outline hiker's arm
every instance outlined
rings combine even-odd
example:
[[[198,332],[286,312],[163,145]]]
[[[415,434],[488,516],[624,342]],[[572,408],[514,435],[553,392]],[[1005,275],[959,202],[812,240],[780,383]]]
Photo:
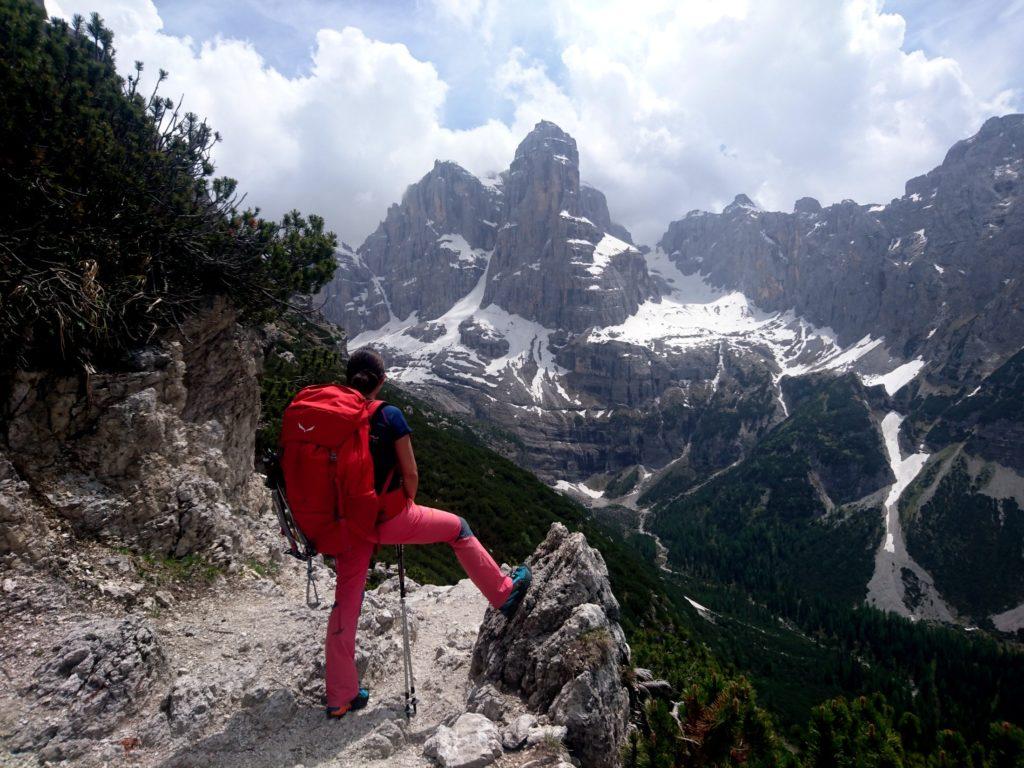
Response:
[[[406,494],[410,500],[414,500],[418,489],[418,472],[410,436],[406,435],[395,442],[395,449]]]

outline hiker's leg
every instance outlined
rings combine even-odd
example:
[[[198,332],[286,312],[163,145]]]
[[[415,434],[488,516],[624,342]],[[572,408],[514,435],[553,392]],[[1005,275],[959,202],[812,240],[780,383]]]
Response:
[[[465,519],[448,512],[410,503],[402,513],[377,527],[379,541],[384,544],[412,544],[449,543],[465,572],[493,607],[500,607],[511,592],[512,580],[503,574],[494,560],[475,537]]]
[[[329,619],[326,643],[326,687],[328,708],[348,705],[359,693],[359,681],[354,658],[356,633],[369,564],[373,551],[373,544],[352,535],[346,537],[344,546],[335,559],[337,576],[334,605]]]

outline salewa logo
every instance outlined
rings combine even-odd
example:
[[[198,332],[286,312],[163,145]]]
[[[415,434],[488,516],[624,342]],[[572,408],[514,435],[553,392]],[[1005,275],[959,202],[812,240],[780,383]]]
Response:
[[[297,422],[297,425],[300,430],[307,433],[312,431],[315,429],[315,425],[307,428],[301,422]]]

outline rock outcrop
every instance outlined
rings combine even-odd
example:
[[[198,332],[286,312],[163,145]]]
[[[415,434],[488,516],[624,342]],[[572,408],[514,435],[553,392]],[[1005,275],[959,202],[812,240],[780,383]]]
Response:
[[[549,328],[563,328],[578,332],[591,326],[622,322],[654,291],[642,257],[626,229],[612,222],[604,195],[592,187],[580,185],[577,142],[553,123],[542,121],[521,143],[509,170],[494,178],[480,180],[453,162],[436,162],[433,169],[406,191],[401,202],[390,207],[383,222],[355,252],[345,247],[338,251],[339,271],[321,293],[325,317],[344,326],[353,336],[395,320],[414,319],[409,325],[437,320],[480,283],[484,294],[476,300],[483,307],[493,304],[510,313]]]
[[[18,729],[10,743],[13,751],[34,750],[43,761],[62,761],[76,758],[110,733],[122,720],[136,712],[139,702],[152,686],[158,685],[165,672],[165,658],[153,628],[143,619],[134,617],[123,619],[98,619],[79,624],[44,650],[44,659],[31,675],[31,681],[19,692],[26,707],[21,716],[22,727]]]
[[[2,540],[5,546],[28,556],[38,556],[41,547],[28,548],[37,520],[53,515],[69,523],[77,533],[143,551],[179,556],[201,551],[224,563],[241,550],[241,537],[250,526],[244,520],[265,505],[264,493],[253,472],[254,441],[259,411],[259,348],[253,335],[237,326],[235,314],[220,303],[185,323],[179,336],[133,355],[127,371],[92,374],[83,378],[63,378],[36,372],[16,372],[8,386],[5,431],[0,442],[6,488],[0,510],[6,530]]]
[[[473,650],[471,674],[478,683],[489,683],[522,697],[531,711],[548,717],[553,724],[566,727],[566,744],[584,765],[599,767],[617,765],[629,718],[629,696],[621,677],[623,669],[629,666],[630,651],[617,620],[619,608],[608,581],[607,569],[601,555],[589,546],[581,533],[570,533],[562,524],[554,524],[543,542],[527,562],[533,571],[534,582],[517,614],[508,623],[499,613],[489,610]]]

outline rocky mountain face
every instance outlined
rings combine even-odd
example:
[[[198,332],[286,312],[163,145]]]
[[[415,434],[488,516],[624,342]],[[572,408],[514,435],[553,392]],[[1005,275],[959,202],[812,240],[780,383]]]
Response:
[[[180,335],[132,356],[132,371],[63,378],[36,372],[16,372],[9,383],[0,456],[0,477],[6,490],[0,496],[0,547],[3,553],[25,552],[34,557],[57,557],[48,544],[56,532],[47,522],[54,519],[80,533],[135,550],[180,557],[202,551],[227,564],[234,559],[243,546],[249,518],[266,503],[253,474],[253,449],[259,410],[259,347],[253,335],[237,326],[235,313],[221,302],[183,324]]]
[[[880,339],[899,356],[928,360],[927,378],[943,384],[979,381],[1019,348],[1024,332],[1024,277],[1020,255],[1024,232],[1024,115],[1012,115],[988,120],[977,134],[952,146],[940,167],[907,182],[905,195],[885,205],[861,205],[849,200],[824,208],[810,197],[798,200],[792,213],[765,212],[741,194],[720,215],[696,211],[671,224],[659,245],[686,274],[700,273],[711,284],[740,290],[764,310],[792,310],[817,325],[831,327],[845,346],[867,336]]]
[[[627,231],[613,222],[603,193],[580,182],[577,143],[556,125],[542,121],[522,142],[508,171],[481,182],[451,163],[440,163],[409,191],[358,251],[339,253],[340,273],[321,295],[326,315],[353,331],[353,347],[369,342],[386,349],[396,377],[449,408],[498,424],[512,433],[517,458],[546,477],[580,479],[642,463],[660,467],[686,453],[698,472],[733,462],[779,414],[775,371],[763,364],[793,340],[814,347],[794,317],[754,318],[745,304],[703,290],[696,316],[682,304],[690,288],[663,254],[642,254]],[[729,342],[730,329],[718,322],[724,308],[738,322],[757,327],[768,337],[738,345]],[[444,289],[434,284],[439,254],[456,242],[485,259],[443,260]],[[676,337],[665,339],[656,316],[665,308],[683,328]],[[692,444],[702,422],[715,439]]]
[[[652,291],[642,258],[625,229],[612,223],[603,193],[580,184],[576,142],[552,123],[542,122],[519,147],[510,169],[499,176],[481,181],[454,163],[438,161],[428,174],[408,188],[400,204],[392,205],[377,230],[354,252],[347,247],[338,252],[339,272],[322,293],[325,315],[354,334],[397,320],[406,320],[412,333],[428,339],[438,331],[436,321],[480,283],[484,305],[492,304],[547,327],[581,330],[598,322],[621,322]],[[477,326],[464,334],[476,350],[488,354],[485,327]]]
[[[493,305],[546,327],[576,333],[595,325],[616,324],[631,315],[652,290],[644,261],[638,250],[607,232],[613,228],[603,194],[591,188],[582,193],[579,176],[579,157],[575,140],[551,122],[541,122],[518,147],[503,186],[503,214],[481,306]],[[595,217],[595,221],[584,215],[584,208]]]
[[[350,288],[330,287],[325,300],[340,312],[329,291],[346,295],[345,313],[354,318],[352,345],[372,344],[384,350],[397,379],[449,410],[496,426],[503,450],[553,484],[591,503],[606,504],[602,489],[629,477],[627,502],[683,494],[748,457],[798,409],[787,382],[814,374],[855,374],[866,389],[875,458],[889,467],[870,506],[883,520],[869,600],[906,615],[965,621],[988,608],[949,605],[934,570],[937,535],[921,536],[917,512],[901,513],[916,478],[948,451],[967,450],[969,482],[999,505],[1024,493],[1018,436],[1021,419],[969,419],[970,445],[964,448],[963,407],[1021,347],[1024,222],[1020,181],[1024,166],[1024,115],[990,119],[975,136],[955,144],[939,167],[907,183],[906,194],[884,206],[845,201],[825,208],[809,197],[798,200],[792,213],[765,211],[741,194],[719,214],[695,211],[672,223],[654,250],[637,247],[611,217],[603,194],[579,182],[577,143],[555,125],[542,121],[522,142],[508,171],[482,182],[461,171],[461,186],[435,181],[441,164],[411,189],[354,257],[364,270]],[[430,285],[437,239],[458,235],[484,255],[465,262],[466,281],[436,302],[438,291],[419,292],[412,278]],[[396,231],[394,221],[446,221],[417,251],[381,233]],[[832,511],[818,478],[806,486],[821,515]],[[442,189],[448,196],[439,208],[420,204]],[[1024,597],[1007,586],[1000,607]],[[471,200],[474,214],[443,217],[441,211],[465,211]],[[999,523],[1013,549],[1016,528]],[[381,311],[398,297],[401,311]],[[484,230],[477,218],[497,224]]]

